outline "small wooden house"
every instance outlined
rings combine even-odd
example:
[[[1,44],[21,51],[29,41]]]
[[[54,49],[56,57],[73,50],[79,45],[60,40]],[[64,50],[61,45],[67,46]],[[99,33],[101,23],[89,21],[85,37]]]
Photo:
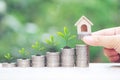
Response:
[[[78,34],[85,33],[86,32],[91,33],[91,27],[93,24],[89,19],[84,16],[82,16],[75,24],[76,27],[77,25],[77,32]]]

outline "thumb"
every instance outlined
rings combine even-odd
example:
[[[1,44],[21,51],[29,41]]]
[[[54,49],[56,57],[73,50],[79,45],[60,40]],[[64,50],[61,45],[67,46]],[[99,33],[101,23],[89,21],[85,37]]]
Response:
[[[112,36],[87,36],[83,37],[83,40],[86,44],[94,46],[102,46],[106,48],[113,49],[114,49],[118,52],[120,52],[120,36],[119,35],[116,35]]]

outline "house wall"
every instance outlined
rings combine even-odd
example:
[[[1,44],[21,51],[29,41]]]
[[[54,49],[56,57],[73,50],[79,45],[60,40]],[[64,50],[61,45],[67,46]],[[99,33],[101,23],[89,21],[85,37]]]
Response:
[[[91,32],[91,25],[87,22],[84,20],[83,20],[80,22],[79,23],[77,26],[77,31],[79,35],[82,31],[81,30],[81,26],[85,24],[87,27],[87,32]]]

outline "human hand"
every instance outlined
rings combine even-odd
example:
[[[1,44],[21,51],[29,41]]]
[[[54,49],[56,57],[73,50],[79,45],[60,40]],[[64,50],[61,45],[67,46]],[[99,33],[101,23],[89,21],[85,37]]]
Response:
[[[115,27],[117,28],[113,28],[105,29],[92,33],[92,36],[87,36],[83,37],[83,41],[87,44],[93,46],[103,46],[104,48],[104,52],[105,56],[107,56],[111,62],[120,62],[120,27]]]

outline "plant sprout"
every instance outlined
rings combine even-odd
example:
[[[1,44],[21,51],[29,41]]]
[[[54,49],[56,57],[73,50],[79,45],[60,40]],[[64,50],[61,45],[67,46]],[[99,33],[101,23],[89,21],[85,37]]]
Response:
[[[76,36],[71,34],[68,30],[68,28],[66,27],[64,27],[64,32],[57,32],[58,36],[62,37],[65,41],[65,48],[69,48],[68,45],[68,44],[70,40],[75,38]]]
[[[32,45],[32,47],[36,52],[38,56],[38,53],[46,49],[44,48],[46,47],[41,46],[43,45],[37,41],[36,40],[35,44]]]
[[[21,53],[22,58],[25,59],[26,59],[29,53],[28,51],[27,51],[23,48],[17,52],[19,52],[20,55]]]
[[[50,37],[51,38],[46,40],[48,50],[51,52],[56,52],[57,50],[57,45],[56,47],[57,44],[55,40],[54,36],[50,36]]]
[[[5,54],[4,56],[8,63],[10,63],[13,58],[11,54],[9,53]]]

